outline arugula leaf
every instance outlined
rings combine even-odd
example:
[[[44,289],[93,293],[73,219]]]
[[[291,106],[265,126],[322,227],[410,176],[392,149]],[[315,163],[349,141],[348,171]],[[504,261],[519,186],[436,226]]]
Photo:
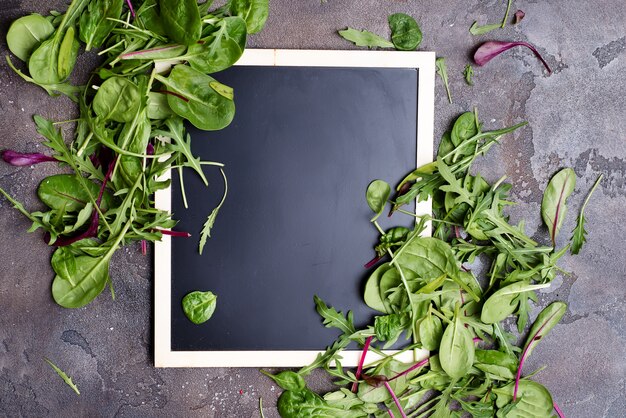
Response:
[[[444,85],[447,95],[450,104],[452,104],[452,100],[448,80],[447,68],[444,57],[438,57],[436,60],[436,72],[440,77]]]
[[[379,36],[374,33],[364,30],[360,31],[349,27],[346,29],[338,32],[340,36],[349,41],[353,43],[357,46],[360,46],[372,48],[376,47],[385,48],[394,48],[394,44]]]
[[[469,86],[473,86],[474,84],[473,80],[474,72],[473,67],[469,64],[467,64],[464,70],[464,77],[466,82]]]
[[[44,357],[44,359],[53,369],[63,380],[77,395],[80,395],[80,391],[76,385],[68,375],[48,359]]]
[[[583,245],[586,241],[586,236],[587,232],[585,228],[585,224],[586,220],[584,213],[587,204],[591,196],[600,183],[603,177],[602,173],[597,179],[592,187],[585,200],[580,210],[579,214],[577,218],[577,225],[572,232],[571,243],[571,254],[579,254],[580,251]]]

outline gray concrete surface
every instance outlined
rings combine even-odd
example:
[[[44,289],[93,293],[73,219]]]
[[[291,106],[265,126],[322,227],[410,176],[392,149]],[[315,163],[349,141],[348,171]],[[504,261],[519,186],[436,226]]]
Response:
[[[556,298],[569,302],[568,316],[533,353],[526,370],[547,366],[536,378],[548,386],[568,418],[626,417],[625,365],[626,187],[626,7],[619,0],[576,0],[514,1],[513,10],[523,9],[527,14],[523,23],[476,38],[467,32],[474,19],[482,23],[501,20],[505,1],[327,0],[271,0],[271,15],[266,30],[249,41],[252,47],[351,49],[351,45],[338,37],[335,30],[350,26],[387,34],[386,15],[400,11],[414,15],[424,31],[423,50],[433,50],[447,58],[454,104],[449,105],[440,84],[436,95],[436,138],[440,136],[454,116],[477,105],[488,128],[528,119],[530,125],[506,140],[477,166],[492,181],[505,174],[514,185],[514,196],[520,203],[512,211],[513,220],[525,219],[528,233],[545,240],[539,213],[541,193],[552,173],[562,166],[573,166],[579,178],[577,190],[571,198],[572,208],[577,208],[599,172],[606,175],[587,209],[589,241],[579,257],[565,256],[561,266],[572,274],[559,276],[551,289],[541,295],[542,306]],[[29,223],[4,201],[0,201],[0,416],[181,417],[258,417],[258,398],[263,397],[266,417],[277,416],[274,406],[279,390],[254,369],[155,369],[152,364],[152,275],[150,257],[142,257],[138,247],[126,248],[114,258],[111,275],[117,290],[117,301],[102,296],[85,309],[65,310],[55,305],[50,296],[49,250],[38,234],[26,234]],[[42,149],[30,116],[39,113],[59,120],[71,118],[76,109],[69,100],[49,98],[40,88],[27,84],[11,72],[2,58],[0,62],[0,147],[32,152]],[[461,73],[477,45],[486,39],[525,40],[535,44],[555,71],[550,77],[527,50],[516,49],[477,70],[473,89],[464,84]],[[56,171],[52,165],[16,168],[0,163],[0,185],[33,209],[40,207],[34,191],[42,178]],[[7,54],[4,38],[9,22],[23,14],[64,8],[64,0],[1,0],[0,5],[0,56]],[[83,392],[79,398],[41,361],[45,355],[71,374]],[[315,389],[328,386],[321,374],[313,374],[309,381]],[[565,240],[574,223],[574,209],[565,224],[561,240]],[[90,70],[86,60],[78,71],[83,76]]]

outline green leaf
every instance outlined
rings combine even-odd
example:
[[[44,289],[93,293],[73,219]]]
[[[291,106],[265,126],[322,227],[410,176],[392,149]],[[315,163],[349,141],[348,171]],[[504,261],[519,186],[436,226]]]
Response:
[[[49,38],[55,31],[54,26],[46,19],[37,13],[26,16],[24,16],[14,21],[9,28],[6,38],[8,48],[13,54],[26,63],[32,53],[41,43]]]
[[[59,174],[45,178],[40,184],[38,188],[38,196],[42,202],[52,209],[59,210],[64,210],[67,212],[77,212],[83,209],[87,203],[98,196],[100,187],[96,184],[88,180],[84,181],[85,188],[74,174]],[[103,211],[113,206],[113,198],[109,192],[104,192],[100,207]]]
[[[553,401],[549,391],[543,386],[536,382],[528,380],[523,380],[519,382],[518,395],[518,401],[516,405],[508,411],[505,418],[552,417],[553,407]],[[511,403],[513,399],[514,384],[511,383],[502,388],[493,390],[497,395],[496,405],[500,409]]]
[[[416,21],[410,16],[403,13],[396,13],[389,16],[388,19],[389,25],[391,29],[391,38],[394,45],[397,50],[402,50],[409,51],[414,50],[418,47],[422,40],[422,33]]]
[[[444,57],[438,57],[436,60],[436,72],[440,77],[444,85],[447,95],[450,104],[452,104],[452,100],[448,80],[447,68]]]
[[[469,86],[473,86],[474,84],[473,80],[474,72],[473,67],[469,64],[468,63],[465,67],[464,72],[464,77],[466,82]]]
[[[126,78],[122,77],[111,77],[104,81],[98,90],[93,101],[93,111],[104,121],[110,120],[121,123],[134,121],[133,120],[141,104],[140,93],[138,87]]]
[[[71,25],[67,30],[59,48],[57,67],[58,76],[60,80],[66,80],[71,74],[76,63],[80,44],[75,35],[75,28]]]
[[[237,62],[242,55],[246,45],[247,34],[245,21],[241,17],[236,16],[224,18],[217,23],[210,35],[204,38],[198,43],[191,44],[186,54],[180,58],[188,61],[191,67],[203,73],[207,74],[221,71],[230,67]]]
[[[297,391],[293,391],[289,390],[282,393],[277,402],[278,412],[282,418],[299,418],[308,417],[331,418],[365,418],[369,414],[358,411],[346,411],[345,409],[336,407],[330,405],[322,398],[307,388]]]
[[[217,296],[209,291],[204,292],[200,291],[193,291],[184,296],[182,303],[183,310],[188,319],[195,324],[199,325],[209,320],[215,311],[217,300]]]
[[[177,43],[186,45],[190,45],[199,40],[201,36],[202,24],[197,2],[196,0],[159,0],[160,11],[164,29],[170,39]]]
[[[371,308],[384,313],[389,313],[381,297],[380,286],[380,281],[384,273],[392,268],[387,262],[377,267],[367,280],[364,292],[364,302]]]
[[[441,319],[435,315],[429,314],[419,323],[419,335],[423,348],[432,351],[436,350],[439,348],[443,334],[443,327]]]
[[[542,284],[532,285],[527,281],[521,281],[509,285],[502,288],[493,293],[484,303],[481,314],[481,320],[487,324],[491,324],[502,321],[516,310],[518,301],[517,297],[522,293],[547,287],[551,284]]]
[[[231,13],[244,19],[249,34],[254,34],[260,32],[264,27],[269,15],[269,0],[232,0],[230,3],[230,9]]]
[[[345,335],[350,336],[356,332],[353,322],[353,315],[350,310],[345,316],[332,307],[327,306],[318,296],[314,296],[314,300],[318,314],[323,318],[323,324],[328,328],[337,328],[342,331]]]
[[[394,48],[394,44],[379,36],[371,32],[365,30],[361,31],[349,27],[346,29],[338,32],[340,36],[358,46],[373,48],[375,47],[386,48]]]
[[[459,379],[465,376],[471,368],[474,361],[474,344],[469,330],[464,325],[458,312],[458,307],[454,322],[446,327],[442,337],[439,349],[439,360],[444,371],[453,379]]]
[[[369,185],[366,192],[366,199],[369,207],[376,215],[371,221],[375,221],[382,213],[388,200],[391,193],[391,188],[388,183],[387,183],[382,180],[373,180]]]
[[[186,65],[179,64],[173,68],[168,79],[158,75],[154,77],[166,85],[167,90],[177,95],[168,95],[168,102],[172,110],[180,116],[187,119],[197,128],[205,130],[219,130],[228,126],[234,117],[235,111],[235,106],[233,101],[225,98],[210,87],[210,83],[215,80],[211,77]]]
[[[572,168],[565,168],[554,175],[548,184],[543,196],[541,207],[541,212],[544,223],[547,225],[553,245],[556,246],[556,238],[562,225],[567,212],[566,200],[570,196],[574,189],[576,184],[576,175]]]
[[[504,380],[509,381],[514,379],[518,364],[517,357],[513,354],[495,350],[479,350],[478,348],[475,352],[475,360],[474,367],[484,372],[489,374],[489,377],[494,380]]]
[[[294,372],[290,371],[286,371],[273,375],[265,371],[261,370],[261,373],[274,380],[281,388],[285,390],[298,391],[306,388],[306,383],[304,379],[298,374]]]
[[[52,267],[56,274],[62,278],[69,281],[76,275],[76,261],[75,257],[72,253],[68,247],[58,247],[53,254],[51,261]]]
[[[586,219],[584,213],[584,211],[591,196],[600,183],[600,182],[604,175],[600,175],[595,182],[593,186],[587,196],[580,210],[577,220],[577,225],[572,232],[571,243],[571,254],[578,254],[586,240],[586,236],[587,232],[585,229],[585,225]]]
[[[86,45],[87,52],[93,47],[100,47],[107,38],[117,23],[110,19],[120,19],[122,12],[124,0],[91,0],[87,8],[82,14],[79,22],[80,38]]]
[[[53,369],[63,380],[77,395],[80,395],[80,391],[76,385],[68,375],[48,359],[44,357],[44,359]]]
[[[526,360],[537,345],[549,332],[553,328],[557,325],[566,312],[567,308],[566,304],[560,301],[556,301],[544,308],[537,317],[530,330],[525,344],[523,350],[523,359]]]
[[[501,28],[501,24],[500,23],[496,24],[489,24],[481,26],[479,26],[477,21],[474,21],[469,30],[470,33],[475,36],[482,35]]]
[[[228,191],[228,184],[226,176],[224,170],[220,168],[220,172],[223,178],[225,187],[224,193],[220,202],[211,212],[208,217],[202,229],[199,243],[199,254],[202,255],[204,246],[205,246],[207,239],[211,237],[211,232],[215,222],[218,214],[226,199]]]
[[[456,119],[451,132],[451,141],[456,148],[473,137],[479,133],[479,127],[477,126],[476,117],[473,112],[465,112]]]

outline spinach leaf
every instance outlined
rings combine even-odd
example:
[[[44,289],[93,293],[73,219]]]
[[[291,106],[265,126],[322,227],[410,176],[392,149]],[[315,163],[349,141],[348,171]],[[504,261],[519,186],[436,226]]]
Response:
[[[576,182],[576,176],[574,171],[570,168],[566,168],[561,170],[553,176],[544,192],[541,207],[541,214],[544,221],[548,228],[553,245],[556,246],[556,238],[562,225],[567,212],[566,200],[574,190]]]
[[[254,34],[260,32],[264,27],[269,15],[269,0],[232,0],[230,3],[230,9],[231,13],[244,19],[249,34]]]
[[[520,397],[517,403],[506,413],[506,418],[526,418],[530,416],[537,417],[548,417],[552,416],[553,406],[553,401],[549,391],[543,386],[536,382],[528,380],[522,380],[519,384],[519,393]],[[513,401],[513,382],[502,388],[493,390],[497,395],[496,406],[501,409]]]
[[[213,314],[216,308],[217,296],[209,291],[204,292],[200,291],[193,291],[184,296],[182,303],[183,310],[188,319],[195,324],[199,325],[209,320]]]
[[[211,77],[186,65],[175,65],[167,79],[158,75],[154,77],[163,83],[169,91],[176,94],[168,96],[168,102],[172,110],[180,116],[187,119],[197,128],[205,130],[218,130],[227,127],[234,117],[235,111],[234,102],[224,97],[214,90],[209,84],[215,80]]]
[[[93,101],[93,108],[95,113],[103,120],[110,120],[121,123],[130,122],[134,119],[141,103],[139,90],[137,86],[126,78],[122,77],[111,77],[104,81],[98,90]]]
[[[297,391],[288,390],[282,393],[278,400],[277,406],[281,417],[286,418],[319,417],[336,418],[366,418],[368,414],[358,411],[347,411],[344,409],[331,406],[322,398],[307,388]]]
[[[429,315],[421,321],[419,327],[419,335],[423,348],[432,351],[436,350],[439,348],[443,334],[443,328],[442,321],[435,315]]]
[[[38,196],[42,202],[52,209],[59,210],[63,210],[67,212],[77,212],[84,208],[86,204],[97,197],[100,189],[98,185],[90,181],[86,180],[83,184],[89,189],[85,189],[75,175],[67,174],[60,174],[46,177],[40,184],[38,188]],[[113,198],[110,193],[105,192],[100,206],[104,211],[113,205]]]
[[[444,57],[438,57],[436,60],[436,72],[440,77],[444,85],[447,95],[450,104],[452,104],[452,100],[448,80],[447,68]]]
[[[77,395],[80,395],[80,391],[76,385],[68,375],[57,366],[48,359],[44,357],[44,359],[53,369],[63,380]]]
[[[391,193],[391,188],[388,183],[381,180],[373,180],[369,185],[366,192],[366,199],[369,206],[375,214],[371,221],[375,221],[382,213]]]
[[[338,32],[340,36],[349,41],[353,43],[357,46],[362,46],[372,48],[376,47],[385,48],[394,48],[394,44],[383,38],[371,32],[364,30],[360,31],[349,27],[346,29]]]
[[[421,42],[422,38],[422,33],[417,23],[411,16],[401,13],[389,15],[388,20],[391,31],[391,37],[393,44],[397,50],[403,50],[408,51],[415,50]]]
[[[384,313],[388,313],[388,312],[381,296],[380,288],[379,284],[383,274],[392,268],[388,263],[384,263],[377,268],[370,276],[367,281],[364,292],[364,302],[371,308]]]
[[[521,281],[509,285],[502,288],[493,293],[485,302],[482,308],[481,317],[482,322],[488,324],[492,324],[503,320],[515,311],[517,307],[518,296],[522,293],[548,287],[550,284],[543,284],[533,285],[526,281]]]
[[[454,322],[447,326],[442,337],[439,349],[439,360],[444,371],[453,379],[459,379],[465,376],[471,368],[474,361],[474,344],[469,330],[464,325],[459,314],[459,310],[457,306],[457,312],[455,316]]]
[[[585,225],[586,219],[584,213],[584,211],[588,203],[591,196],[600,183],[602,179],[603,175],[600,175],[597,179],[587,196],[580,210],[579,214],[577,218],[577,225],[572,232],[571,243],[571,254],[578,254],[586,240],[586,236],[587,232],[585,229]]]
[[[471,138],[478,134],[479,128],[477,125],[474,113],[472,112],[465,112],[458,117],[454,123],[451,133],[450,138],[452,143],[455,147],[459,147],[463,142],[467,141]]]
[[[8,48],[13,54],[26,63],[32,53],[41,43],[49,38],[54,32],[54,26],[45,18],[38,14],[32,14],[20,18],[14,21],[9,28],[6,38]]]
[[[110,19],[120,19],[122,12],[124,0],[91,0],[87,8],[82,14],[79,22],[80,34],[80,38],[86,45],[85,49],[89,52],[92,47],[100,47],[102,45],[116,25],[116,22]]]
[[[286,371],[273,375],[265,371],[261,370],[261,373],[269,377],[277,383],[282,389],[286,390],[295,391],[299,391],[306,388],[306,383],[304,379],[298,374],[294,372],[290,371]]]
[[[170,39],[177,43],[187,45],[191,45],[200,39],[202,27],[198,5],[196,0],[159,0],[160,11],[164,29]]]
[[[245,48],[247,36],[245,21],[239,16],[222,18],[215,26],[213,31],[209,36],[202,39],[200,43],[196,43],[190,46],[186,54],[180,58],[189,62],[191,67],[206,74],[222,71],[237,62],[242,55]]]

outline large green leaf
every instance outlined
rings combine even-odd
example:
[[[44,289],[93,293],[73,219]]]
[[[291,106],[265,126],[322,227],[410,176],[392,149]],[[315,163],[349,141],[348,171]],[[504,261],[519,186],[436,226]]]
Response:
[[[235,16],[233,17],[227,17],[221,20],[216,24],[215,29],[209,36],[190,46],[183,58],[188,61],[192,68],[206,74],[217,72],[230,67],[237,62],[242,55],[245,48],[247,35],[245,22],[242,18]]]
[[[41,43],[49,38],[54,32],[54,27],[49,21],[39,14],[32,14],[20,18],[14,21],[9,28],[6,38],[7,44],[11,52],[26,63],[32,53]]]
[[[90,200],[89,195],[95,200],[98,196],[100,187],[96,184],[88,180],[84,180],[84,184],[89,190],[89,194],[85,189],[75,175],[67,174],[60,174],[45,178],[40,184],[38,190],[38,195],[41,201],[52,209],[61,210],[68,212],[76,212],[81,210]],[[113,200],[113,196],[105,190],[100,208],[104,211],[111,207]]]

